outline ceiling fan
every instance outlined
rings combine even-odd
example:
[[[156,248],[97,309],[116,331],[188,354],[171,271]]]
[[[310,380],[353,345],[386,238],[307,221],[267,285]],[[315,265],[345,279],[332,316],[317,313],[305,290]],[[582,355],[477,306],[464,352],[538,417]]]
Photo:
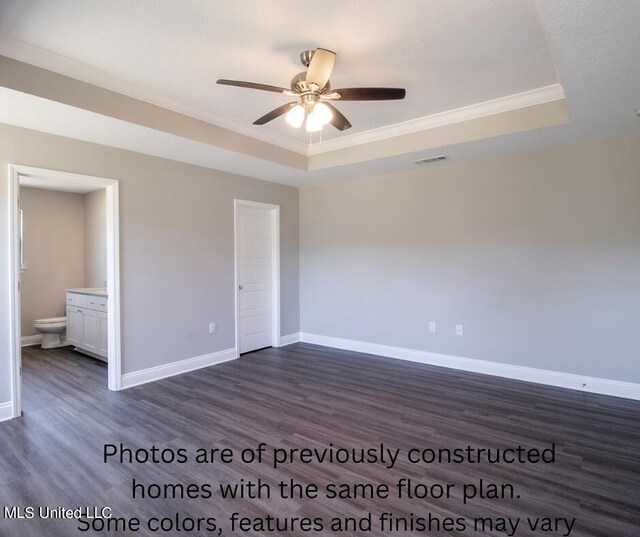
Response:
[[[227,85],[274,92],[297,98],[297,100],[287,103],[269,112],[255,121],[254,125],[263,125],[285,114],[286,121],[294,127],[299,128],[304,124],[307,132],[316,132],[322,130],[323,126],[329,123],[342,132],[352,126],[345,116],[329,101],[364,101],[404,99],[407,90],[400,88],[384,88],[372,87],[348,88],[332,90],[329,80],[336,58],[336,53],[326,49],[319,49],[303,51],[300,55],[300,60],[307,70],[297,74],[291,81],[291,89],[280,87],[243,81],[221,79],[217,80],[218,84]]]

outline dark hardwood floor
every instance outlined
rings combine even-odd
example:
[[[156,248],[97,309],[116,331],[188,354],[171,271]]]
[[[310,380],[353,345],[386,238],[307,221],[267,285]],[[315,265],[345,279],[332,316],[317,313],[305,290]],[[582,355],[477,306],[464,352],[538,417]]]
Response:
[[[67,350],[44,351],[35,347],[24,349],[24,417],[0,424],[0,510],[7,506],[111,506],[115,517],[171,517],[178,513],[195,517],[216,517],[225,535],[306,535],[302,532],[231,531],[227,519],[236,511],[247,517],[280,516],[363,517],[366,513],[446,517],[576,517],[570,536],[579,537],[638,537],[640,533],[640,403],[330,349],[306,344],[297,344],[279,349],[264,349],[227,363],[116,393],[107,391],[107,365]],[[243,449],[263,442],[278,447],[375,447],[383,443],[392,448],[499,447],[522,445],[528,448],[544,448],[556,443],[556,464],[493,465],[489,464],[422,465],[399,462],[389,471],[381,465],[341,465],[293,464],[275,470],[269,465],[219,464],[102,464],[103,443],[124,444],[131,448],[187,448],[190,455],[199,447]],[[454,488],[452,499],[285,499],[223,500],[218,497],[193,500],[131,499],[131,478],[144,483],[208,483],[259,478],[272,485],[283,479],[324,486],[330,482],[383,482],[393,485],[403,476],[424,484],[478,482],[512,483],[520,499],[474,499],[463,505],[459,488]],[[15,537],[80,535],[73,520],[8,520],[0,515],[0,535]],[[501,530],[467,531],[347,532],[342,535],[509,535]],[[154,533],[145,529],[116,535],[217,535],[206,531]],[[522,522],[515,535],[566,535],[566,531],[532,532]],[[327,529],[310,535],[333,535]]]

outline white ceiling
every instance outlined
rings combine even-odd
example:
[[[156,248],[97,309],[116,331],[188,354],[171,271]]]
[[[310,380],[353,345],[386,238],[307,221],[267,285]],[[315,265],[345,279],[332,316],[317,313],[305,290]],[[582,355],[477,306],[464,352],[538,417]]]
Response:
[[[406,86],[408,99],[392,103],[339,103],[354,125],[352,131],[372,129],[560,82],[571,112],[570,124],[307,173],[83,111],[9,90],[0,93],[0,121],[258,177],[292,184],[409,169],[413,160],[441,152],[458,159],[607,136],[640,133],[640,121],[633,112],[640,106],[640,31],[640,3],[636,0],[537,0],[440,0],[292,2],[230,1],[111,0],[107,3],[94,0],[4,0],[0,5],[0,54],[86,81],[291,148],[308,142],[307,135],[287,127],[281,119],[265,127],[249,126],[254,119],[283,101],[281,95],[215,86],[217,77],[234,78],[283,85],[302,67],[296,61],[300,50],[322,46],[338,51],[338,60],[332,80],[334,86],[369,85]]]
[[[234,127],[276,143],[283,139],[308,145],[310,136],[302,130],[291,129],[282,117],[264,126],[251,126],[253,121],[291,98],[277,94],[216,85],[217,78],[241,79],[288,87],[292,77],[304,69],[297,56],[303,50],[320,46],[337,51],[337,62],[332,77],[332,87],[373,86],[406,87],[407,99],[393,102],[344,102],[337,105],[353,124],[350,134],[410,120],[551,85],[558,80],[534,0],[401,0],[325,0],[321,2],[242,0],[212,2],[208,0],[108,0],[3,0],[0,10],[2,39],[0,53],[224,126]],[[329,127],[322,134],[323,141],[342,134]]]

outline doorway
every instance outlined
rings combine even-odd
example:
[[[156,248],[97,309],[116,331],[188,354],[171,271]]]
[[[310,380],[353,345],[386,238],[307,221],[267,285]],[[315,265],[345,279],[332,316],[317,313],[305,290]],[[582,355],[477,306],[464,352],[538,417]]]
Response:
[[[280,206],[236,199],[234,203],[235,221],[235,296],[236,318],[236,347],[238,355],[271,346],[279,346],[280,330],[280,289],[279,212]]]
[[[80,193],[104,189],[106,208],[105,216],[106,224],[106,292],[109,300],[105,302],[106,318],[108,325],[107,339],[108,389],[119,390],[121,386],[120,308],[119,238],[118,193],[118,181],[110,179],[68,173],[15,165],[9,165],[9,205],[11,310],[10,329],[12,340],[10,350],[12,405],[12,417],[19,417],[22,412],[22,339],[21,316],[22,301],[21,292],[22,246],[22,218],[20,208],[20,185],[38,189]]]

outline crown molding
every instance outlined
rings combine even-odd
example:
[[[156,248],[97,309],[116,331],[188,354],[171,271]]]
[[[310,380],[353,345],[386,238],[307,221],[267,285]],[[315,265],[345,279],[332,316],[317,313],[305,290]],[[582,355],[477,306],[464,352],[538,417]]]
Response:
[[[306,153],[308,157],[371,142],[382,140],[444,126],[454,124],[550,102],[565,99],[564,90],[560,84],[555,84],[532,90],[439,113],[349,135],[315,144],[308,147]]]

